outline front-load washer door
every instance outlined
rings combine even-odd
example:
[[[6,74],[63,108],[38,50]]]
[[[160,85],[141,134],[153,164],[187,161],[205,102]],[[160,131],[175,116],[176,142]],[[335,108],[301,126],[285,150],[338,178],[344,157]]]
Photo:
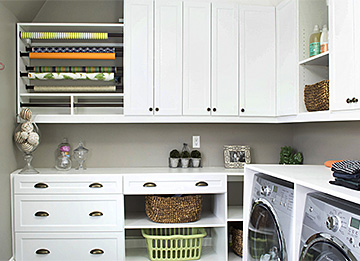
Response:
[[[250,214],[250,219],[248,231],[248,259],[253,260],[286,261],[287,259],[284,238],[283,234],[281,230],[277,215],[270,203],[264,199],[257,199],[253,204]]]
[[[354,256],[350,251],[346,245],[345,245],[337,238],[325,233],[319,233],[315,234],[308,239],[301,252],[300,261],[355,261],[357,260]]]

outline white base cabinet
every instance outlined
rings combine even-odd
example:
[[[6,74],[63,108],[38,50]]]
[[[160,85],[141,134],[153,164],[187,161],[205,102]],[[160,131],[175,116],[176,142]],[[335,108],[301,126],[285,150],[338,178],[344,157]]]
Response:
[[[167,168],[145,169],[137,169],[89,169],[80,174],[75,169],[65,173],[51,169],[39,169],[41,174],[18,174],[18,170],[11,174],[13,249],[14,259],[18,261],[27,260],[91,260],[96,259],[114,261],[149,260],[145,239],[141,236],[141,228],[166,228],[197,227],[206,229],[207,235],[203,240],[203,246],[200,260],[228,260],[228,221],[242,221],[242,216],[241,206],[232,206],[228,208],[227,181],[227,174],[237,174],[221,168],[183,169],[171,170]],[[153,222],[145,214],[145,195],[171,195],[178,194],[199,194],[203,195],[202,211],[200,219],[195,222],[166,224]]]

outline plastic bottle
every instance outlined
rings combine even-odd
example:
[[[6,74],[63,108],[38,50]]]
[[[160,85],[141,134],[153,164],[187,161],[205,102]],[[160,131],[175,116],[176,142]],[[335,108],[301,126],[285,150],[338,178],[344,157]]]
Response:
[[[321,53],[323,53],[329,50],[328,47],[328,32],[327,25],[324,25],[322,31],[320,39]]]
[[[310,42],[309,48],[310,46],[309,53],[310,57],[316,55],[320,54],[321,49],[320,48],[320,38],[321,32],[320,34],[319,26],[315,24],[313,33],[310,35],[310,39],[309,44]]]

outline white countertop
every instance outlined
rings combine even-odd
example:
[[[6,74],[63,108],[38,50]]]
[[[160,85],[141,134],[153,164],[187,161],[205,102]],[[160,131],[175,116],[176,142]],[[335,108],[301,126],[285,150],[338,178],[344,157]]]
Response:
[[[322,165],[285,165],[273,164],[269,165],[257,164],[249,165],[245,165],[245,179],[247,170],[252,170],[256,172],[260,172],[266,174],[285,180],[289,181],[297,185],[299,185],[322,192],[344,199],[360,204],[360,191],[354,190],[340,186],[330,184],[329,181],[334,180],[331,169],[326,167]]]
[[[243,175],[245,169],[226,169],[223,167],[213,167],[191,168],[180,168],[158,167],[143,167],[141,168],[89,168],[85,170],[78,170],[72,169],[68,171],[60,171],[54,168],[35,168],[41,173],[37,174],[29,174],[32,175],[42,175],[49,174],[54,175],[58,174],[60,175],[69,174],[67,175],[82,174],[86,175],[95,174],[143,174],[181,174],[185,175],[204,174],[223,174],[231,176],[236,175]],[[20,170],[17,170],[12,173],[17,175]],[[20,175],[30,175],[28,174],[18,174]]]

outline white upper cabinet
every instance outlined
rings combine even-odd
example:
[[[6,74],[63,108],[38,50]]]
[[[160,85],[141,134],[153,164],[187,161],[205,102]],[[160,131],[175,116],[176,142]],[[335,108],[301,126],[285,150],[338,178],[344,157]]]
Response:
[[[125,23],[124,32],[125,35],[124,40],[124,111],[125,115],[153,115],[153,105],[153,37],[153,0],[125,0],[124,5],[124,19]]]
[[[217,2],[212,4],[212,75],[212,103],[212,115],[227,116],[237,116],[239,113],[238,105],[239,93],[239,30],[238,11],[238,5],[235,3],[219,3]]]
[[[360,43],[359,34],[360,25],[359,22],[358,11],[360,11],[359,4],[359,0],[348,0],[338,1],[330,1],[330,41],[331,45],[330,62],[330,82],[331,86],[330,91],[330,110],[345,110],[358,108],[360,103],[356,101],[359,99],[359,88],[355,87],[359,84],[360,55],[359,57],[358,47]]]
[[[276,72],[275,53],[275,7],[260,7],[240,7],[240,116],[275,116],[275,76]]]
[[[182,1],[178,0],[155,0],[155,56],[154,60],[155,66],[155,84],[154,89],[155,93],[154,106],[155,115],[182,115],[182,20]]]
[[[276,55],[277,63],[276,83],[277,97],[277,116],[294,115],[297,113],[297,54],[297,8],[295,0],[286,0],[276,7],[276,37],[277,51]]]
[[[183,60],[184,64],[183,83],[183,115],[209,115],[211,107],[210,102],[210,81],[211,65],[210,61],[211,53],[211,3],[205,2],[198,2],[184,1],[184,54]]]

